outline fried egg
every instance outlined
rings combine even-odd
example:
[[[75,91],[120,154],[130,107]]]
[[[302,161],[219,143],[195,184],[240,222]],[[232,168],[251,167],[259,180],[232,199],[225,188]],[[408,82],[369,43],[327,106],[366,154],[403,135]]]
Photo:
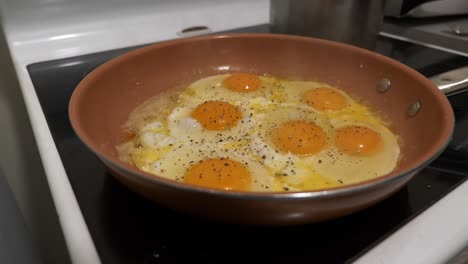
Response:
[[[287,95],[286,101],[291,103],[307,105],[316,111],[325,112],[343,111],[354,104],[354,100],[352,98],[342,91],[326,84],[307,81],[283,81],[281,86]]]
[[[232,146],[232,151],[241,151],[240,145],[244,144],[245,140],[255,125],[252,121],[253,113],[248,109],[236,106],[227,102],[219,101],[207,101],[197,105],[186,106],[174,108],[167,117],[167,121],[168,133],[179,141],[185,141],[198,142],[201,144],[208,144],[216,146]]]
[[[217,189],[243,191],[247,190],[256,191],[265,191],[276,188],[275,178],[271,176],[261,163],[251,158],[247,155],[242,155],[229,151],[229,148],[220,147],[214,144],[197,144],[193,142],[181,142],[160,159],[152,164],[149,172],[164,177],[178,181],[200,186]]]
[[[320,153],[309,158],[311,163],[319,174],[324,175],[331,180],[339,182],[341,184],[349,184],[371,179],[389,173],[396,167],[400,154],[400,150],[397,137],[385,126],[376,122],[371,123],[357,120],[343,119],[334,119],[329,120],[334,128],[334,136],[331,138],[332,142],[327,150]]]
[[[218,101],[223,101],[233,103],[237,105],[244,105],[254,99],[263,99],[268,101],[275,100],[285,99],[285,95],[279,83],[276,79],[263,76],[242,73],[240,74],[229,74],[217,75],[201,79],[189,85],[179,96],[179,102],[184,103],[193,104],[211,100]]]
[[[313,189],[331,185],[330,181],[320,175],[310,163],[304,158],[316,155],[331,147],[330,146],[330,136],[333,134],[332,127],[327,119],[305,107],[293,107],[288,105],[280,106],[275,109],[255,115],[253,122],[259,124],[255,134],[249,145],[253,155],[259,160],[261,159],[265,167],[268,168],[281,184],[281,189],[288,190]]]

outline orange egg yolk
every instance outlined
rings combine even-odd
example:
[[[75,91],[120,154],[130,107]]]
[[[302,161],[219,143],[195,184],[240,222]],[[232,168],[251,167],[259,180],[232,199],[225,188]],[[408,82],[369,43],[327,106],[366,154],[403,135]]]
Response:
[[[242,73],[236,73],[238,74],[234,74],[227,78],[223,81],[224,86],[234,91],[241,92],[247,92],[254,91],[259,89],[261,85],[261,81],[258,76],[252,74]]]
[[[195,108],[192,112],[192,117],[196,119],[203,127],[209,130],[217,130],[215,131],[225,130],[235,126],[242,117],[242,112],[235,106],[229,103],[221,101],[206,101]]]
[[[378,151],[382,144],[382,140],[379,134],[373,130],[367,127],[359,126],[346,126],[348,127],[339,128],[336,132],[335,143],[338,149],[347,154],[357,156],[367,156],[373,154]]]
[[[343,109],[348,105],[346,99],[343,95],[336,91],[332,89],[325,87],[321,87],[319,88],[311,89],[304,93],[302,98],[305,103],[310,106],[316,109],[321,111],[330,110],[334,111]]]
[[[244,166],[244,165],[236,161],[226,158],[214,158],[210,159],[204,160],[194,165],[188,169],[183,180],[187,183],[207,187],[226,190],[245,190],[250,186],[251,178],[249,171]]]
[[[303,121],[289,121],[278,126],[273,133],[273,143],[283,151],[294,153],[292,154],[304,155],[313,154],[318,152],[326,145],[327,139],[326,135],[320,127],[316,124]]]

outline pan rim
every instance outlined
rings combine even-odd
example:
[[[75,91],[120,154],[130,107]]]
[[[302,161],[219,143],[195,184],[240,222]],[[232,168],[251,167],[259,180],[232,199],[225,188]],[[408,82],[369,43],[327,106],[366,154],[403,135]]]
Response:
[[[398,173],[393,172],[374,178],[356,183],[324,189],[297,191],[276,192],[230,191],[201,187],[171,180],[136,169],[117,159],[103,154],[88,136],[82,127],[78,125],[78,108],[80,100],[80,94],[87,90],[80,87],[85,87],[103,72],[110,70],[113,66],[123,63],[130,58],[154,50],[173,45],[185,44],[194,41],[200,41],[212,39],[239,38],[261,38],[286,39],[316,43],[321,43],[343,49],[348,49],[377,59],[401,68],[410,73],[421,82],[438,90],[436,86],[428,79],[417,71],[406,65],[381,54],[347,44],[311,37],[266,33],[218,33],[201,36],[189,37],[150,44],[128,52],[102,64],[82,79],[73,92],[70,98],[68,110],[69,118],[72,128],[82,143],[103,162],[126,173],[122,175],[140,181],[151,185],[155,184],[184,191],[202,193],[210,195],[236,198],[241,199],[286,199],[326,199],[345,196],[362,192],[389,184],[409,175],[414,174],[425,167],[439,156],[445,149],[451,140],[455,124],[453,111],[446,96],[441,92],[435,94],[441,103],[448,104],[450,116],[447,121],[449,125],[443,128],[438,144],[434,144],[424,155],[419,156],[417,160],[412,162],[417,165]]]

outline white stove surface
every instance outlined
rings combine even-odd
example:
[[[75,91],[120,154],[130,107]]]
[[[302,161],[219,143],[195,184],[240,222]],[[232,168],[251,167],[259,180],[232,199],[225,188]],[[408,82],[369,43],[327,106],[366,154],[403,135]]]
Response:
[[[80,55],[101,51],[155,42],[180,37],[177,33],[186,28],[194,26],[206,26],[213,32],[267,23],[269,19],[269,0],[244,0],[240,1],[224,0],[142,0],[134,1],[114,0],[84,1],[60,0],[19,0],[11,1],[3,0],[1,6],[3,26],[31,123],[51,191],[71,258],[74,263],[101,263],[67,177],[28,73],[26,67],[31,63]],[[466,182],[378,245],[355,262],[360,263],[444,263],[455,255],[468,244],[468,210],[464,210],[468,201],[468,182]]]
[[[223,0],[212,1],[208,0],[139,0],[135,1],[115,0],[84,1],[62,0],[17,0],[2,2],[4,29],[10,43],[16,54],[21,55],[14,57],[31,62],[62,58],[100,51],[176,38],[181,37],[177,34],[182,30],[195,26],[206,26],[213,32],[254,25],[260,23],[267,23],[269,18],[268,8],[269,4],[268,0],[241,1]]]

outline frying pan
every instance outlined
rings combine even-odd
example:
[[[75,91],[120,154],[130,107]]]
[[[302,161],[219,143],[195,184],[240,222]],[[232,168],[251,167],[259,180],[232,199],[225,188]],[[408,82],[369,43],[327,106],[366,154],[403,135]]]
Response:
[[[161,205],[186,214],[232,223],[260,225],[288,225],[310,223],[341,217],[364,209],[384,199],[404,186],[411,178],[439,155],[450,141],[454,125],[454,114],[446,96],[433,82],[412,69],[385,56],[349,45],[308,37],[273,34],[214,34],[197,37],[190,37],[153,44],[127,53],[105,63],[86,76],[78,85],[72,95],[69,106],[69,116],[73,128],[79,138],[103,164],[112,175],[131,190]],[[350,185],[312,191],[288,192],[256,192],[226,191],[190,186],[145,173],[119,160],[115,146],[122,142],[122,126],[133,109],[145,100],[166,90],[176,88],[207,76],[233,72],[247,72],[257,74],[265,74],[292,79],[317,81],[333,85],[356,97],[360,98],[381,112],[392,124],[391,128],[402,140],[401,151],[402,155],[397,168],[389,174],[373,179]],[[467,68],[435,77],[439,85],[451,93],[459,92],[463,85],[452,80],[466,74]]]

